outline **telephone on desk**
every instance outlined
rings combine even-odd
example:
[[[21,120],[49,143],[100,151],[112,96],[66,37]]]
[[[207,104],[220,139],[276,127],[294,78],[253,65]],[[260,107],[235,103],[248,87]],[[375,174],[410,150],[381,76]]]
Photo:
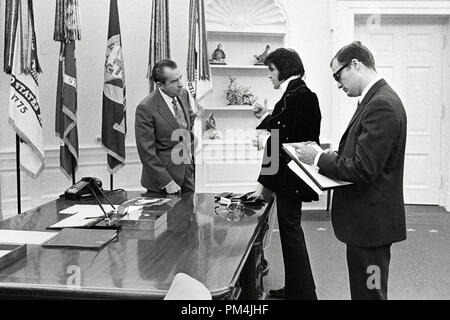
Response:
[[[102,188],[102,183],[100,179],[93,177],[83,177],[83,178],[65,191],[64,196],[66,199],[75,200],[79,199],[86,195],[92,195],[91,186],[95,193],[100,194],[101,193],[97,190]]]

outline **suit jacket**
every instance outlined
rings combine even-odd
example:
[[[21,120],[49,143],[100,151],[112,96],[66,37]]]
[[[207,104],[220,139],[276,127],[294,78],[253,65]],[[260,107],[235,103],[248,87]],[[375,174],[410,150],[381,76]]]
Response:
[[[298,78],[290,81],[286,90],[281,99],[277,102],[271,115],[267,116],[257,128],[270,130],[279,129],[279,135],[278,148],[272,152],[271,147],[272,139],[277,136],[272,133],[267,141],[264,155],[263,168],[273,165],[274,161],[269,161],[270,156],[278,157],[279,164],[279,168],[276,174],[272,175],[259,174],[258,181],[264,186],[273,191],[286,197],[305,202],[309,202],[313,200],[318,200],[318,195],[295,174],[291,171],[287,165],[290,159],[282,149],[282,143],[309,141],[316,141],[319,145],[321,114],[317,97],[306,85],[302,79]]]
[[[406,238],[405,212],[403,197],[403,175],[407,120],[405,111],[401,100],[385,80],[380,80],[374,84],[358,107],[351,121],[340,142],[338,153],[321,154],[318,164],[320,173],[330,177],[354,182],[354,185],[334,189],[332,208],[332,221],[335,233],[338,239],[350,245],[364,247],[374,247],[400,241]]]
[[[173,131],[181,128],[163,98],[159,90],[155,90],[140,102],[136,110],[135,119],[135,135],[139,156],[143,165],[141,180],[142,186],[149,190],[158,192],[173,180],[181,187],[184,183],[187,163],[173,163],[172,152],[179,154],[180,146],[184,145],[184,150],[191,154],[183,154],[183,156],[189,158],[193,164],[194,137],[191,131],[195,117],[190,105],[187,90],[183,90],[182,94],[178,98],[181,107],[184,113],[189,134],[174,141],[172,139]]]

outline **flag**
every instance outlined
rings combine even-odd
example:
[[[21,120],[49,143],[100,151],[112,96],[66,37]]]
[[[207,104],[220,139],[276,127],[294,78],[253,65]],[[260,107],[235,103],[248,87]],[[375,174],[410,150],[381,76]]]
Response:
[[[147,74],[147,78],[151,80],[151,72],[156,62],[165,59],[170,59],[169,18],[169,9],[168,0],[153,0],[150,29],[150,35],[149,58]],[[150,80],[150,93],[154,88],[154,81]]]
[[[55,41],[66,42],[70,40],[81,40],[80,20],[79,13],[79,7],[78,0],[56,0],[54,38]]]
[[[60,148],[60,168],[67,176],[71,176],[76,171],[78,163],[78,154],[79,150],[78,145],[77,118],[77,84],[76,71],[75,48],[75,42],[74,40],[67,43],[61,42],[60,57],[58,76],[55,127],[55,132],[61,141]]]
[[[72,176],[76,171],[78,164],[79,151],[78,144],[77,119],[77,81],[76,70],[75,47],[75,40],[81,40],[80,32],[78,0],[57,0],[55,16],[55,21],[54,40],[61,42],[60,49],[56,104],[55,127],[55,133],[60,139],[60,169],[68,176]]]
[[[102,115],[102,143],[107,152],[107,161],[109,173],[113,174],[125,164],[125,149],[126,119],[125,76],[121,40],[119,18],[117,0],[110,0],[109,24],[104,76],[103,106]]]
[[[212,90],[211,73],[209,64],[207,42],[204,0],[190,0],[189,19],[189,39],[187,65],[187,73],[188,87],[192,97],[196,103],[192,104],[196,107],[196,111],[202,113],[204,108],[201,104],[204,104],[203,100]]]
[[[5,66],[5,70],[7,69],[11,71],[10,95],[9,108],[9,122],[24,144],[21,145],[20,164],[21,168],[27,173],[34,178],[38,177],[44,167],[44,155],[43,140],[42,119],[39,101],[38,86],[38,79],[37,74],[40,70],[37,54],[36,39],[34,28],[34,22],[32,2],[31,0],[22,1],[8,0],[6,9],[7,15],[6,24],[10,26],[8,34],[5,34],[5,40],[9,38],[8,48],[10,55],[8,60],[9,66]],[[10,36],[14,33],[14,39]]]
[[[20,42],[17,47],[19,51],[18,58],[16,62],[18,70],[27,74],[34,72],[41,72],[37,52],[36,39],[34,27],[34,21],[32,0],[7,0],[5,8],[5,35],[4,58],[4,70],[7,74],[11,74],[13,61],[15,59],[16,49],[15,44],[18,32],[20,32],[19,39]]]

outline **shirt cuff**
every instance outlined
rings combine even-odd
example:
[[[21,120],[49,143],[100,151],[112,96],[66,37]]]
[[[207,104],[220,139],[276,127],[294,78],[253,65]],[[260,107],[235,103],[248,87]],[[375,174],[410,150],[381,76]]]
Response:
[[[166,189],[168,186],[174,182],[174,180],[173,180],[171,181],[167,184],[167,185],[162,188],[162,190]]]
[[[264,121],[266,117],[270,115],[270,113],[266,111],[263,115],[259,120],[259,121],[256,126],[257,127]]]
[[[318,166],[318,162],[320,158],[320,156],[324,153],[326,152],[324,151],[319,151],[316,155],[314,159],[314,165],[317,166]]]
[[[256,194],[261,195],[264,188],[264,187],[261,183],[257,182],[255,193]]]

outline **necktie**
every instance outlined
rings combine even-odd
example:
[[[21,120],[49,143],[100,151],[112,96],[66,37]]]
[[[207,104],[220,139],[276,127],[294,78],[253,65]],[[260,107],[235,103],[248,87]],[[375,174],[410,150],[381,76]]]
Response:
[[[179,105],[176,97],[174,97],[172,101],[172,103],[176,120],[179,125],[182,129],[186,129],[187,127],[187,123],[184,114]]]

